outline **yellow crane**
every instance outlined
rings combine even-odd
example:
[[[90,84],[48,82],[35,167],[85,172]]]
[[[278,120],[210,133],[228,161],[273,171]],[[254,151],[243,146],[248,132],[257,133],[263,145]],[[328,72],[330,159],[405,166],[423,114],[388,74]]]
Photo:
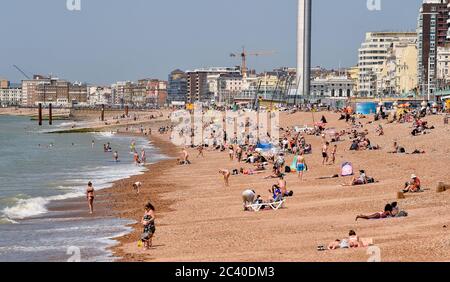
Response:
[[[250,56],[269,56],[274,54],[276,52],[274,51],[250,51],[252,52],[246,51],[245,46],[244,48],[243,46],[242,51],[240,54],[236,53],[232,53],[231,52],[230,57],[236,57],[240,56],[242,61],[241,66],[241,71],[243,78],[247,78],[248,71],[247,66],[247,57]]]

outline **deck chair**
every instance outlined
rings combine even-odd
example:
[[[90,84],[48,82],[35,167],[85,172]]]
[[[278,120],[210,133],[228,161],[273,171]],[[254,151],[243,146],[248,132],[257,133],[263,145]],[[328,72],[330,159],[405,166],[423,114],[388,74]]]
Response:
[[[287,200],[283,199],[281,201],[269,203],[269,205],[273,210],[277,210],[283,206],[283,205],[286,201]]]
[[[260,211],[263,206],[267,206],[267,204],[250,204],[252,205],[247,205],[246,208],[250,210],[254,210],[252,211],[256,212]]]

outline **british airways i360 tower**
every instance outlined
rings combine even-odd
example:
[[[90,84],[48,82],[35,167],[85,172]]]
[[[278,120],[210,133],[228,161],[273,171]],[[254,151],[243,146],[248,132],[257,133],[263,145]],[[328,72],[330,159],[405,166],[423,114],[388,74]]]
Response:
[[[312,0],[298,0],[298,26],[297,33],[298,31],[297,40],[297,84],[298,94],[305,98],[309,96],[310,88],[311,55],[311,29],[312,7]]]

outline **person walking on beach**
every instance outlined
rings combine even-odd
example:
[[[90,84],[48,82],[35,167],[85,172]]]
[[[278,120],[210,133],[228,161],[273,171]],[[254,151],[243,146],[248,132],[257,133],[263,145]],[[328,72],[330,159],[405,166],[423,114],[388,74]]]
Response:
[[[203,145],[199,145],[201,146],[198,146],[198,153],[197,158],[201,157],[199,156],[204,157],[204,153],[203,152],[204,148]]]
[[[240,145],[238,145],[236,149],[236,157],[239,163],[241,162],[242,158],[243,151]]]
[[[141,236],[141,240],[144,244],[144,248],[145,250],[149,250],[152,246],[152,239],[156,229],[155,226],[155,208],[150,202],[146,204],[145,208],[145,212],[141,222],[144,228],[143,233]]]
[[[95,196],[95,191],[92,182],[89,182],[88,185],[86,192],[86,197],[88,202],[90,213],[91,214],[93,214],[94,210],[94,209],[93,205]]]

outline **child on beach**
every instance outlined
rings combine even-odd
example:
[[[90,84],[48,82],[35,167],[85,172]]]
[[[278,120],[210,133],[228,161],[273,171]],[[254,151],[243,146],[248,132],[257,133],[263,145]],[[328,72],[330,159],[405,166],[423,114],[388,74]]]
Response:
[[[144,244],[144,248],[145,250],[149,250],[152,246],[152,239],[156,229],[155,226],[155,213],[154,215],[155,209],[154,207],[150,202],[146,204],[145,208],[145,212],[143,218],[141,222],[144,228],[143,233],[141,236],[141,240]]]
[[[335,164],[336,158],[337,149],[337,145],[334,145],[331,153],[331,160],[330,164]]]
[[[94,210],[93,204],[94,202],[95,194],[95,190],[91,181],[90,183],[89,181],[88,186],[86,192],[86,197],[88,202],[90,213],[91,214],[93,214]]]

